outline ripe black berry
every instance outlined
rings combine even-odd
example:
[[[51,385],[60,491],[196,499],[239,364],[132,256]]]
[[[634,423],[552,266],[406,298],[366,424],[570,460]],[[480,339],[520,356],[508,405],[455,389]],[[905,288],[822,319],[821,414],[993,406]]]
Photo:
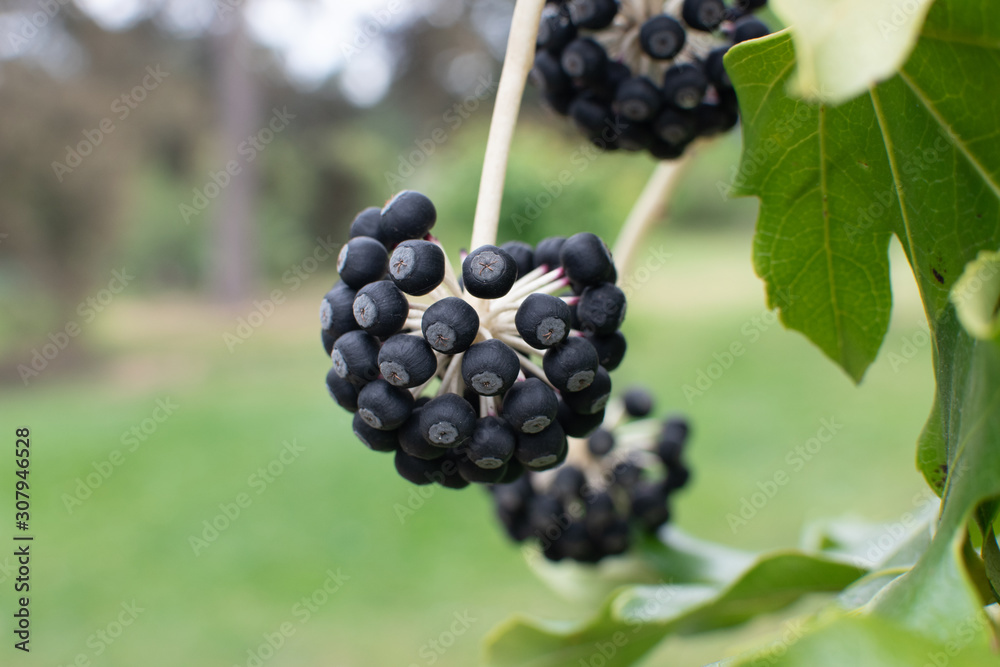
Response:
[[[712,49],[706,56],[704,60],[704,70],[708,78],[712,84],[718,87],[731,88],[732,84],[724,66],[723,59],[729,48],[729,45]]]
[[[433,399],[421,408],[419,425],[421,434],[429,443],[442,447],[455,447],[461,445],[471,437],[475,428],[477,419],[476,410],[463,398],[454,394],[444,394]]]
[[[381,210],[379,207],[368,207],[358,214],[350,226],[349,238],[353,238],[363,236],[374,238],[380,241],[382,240],[380,236]]]
[[[653,404],[653,399],[649,392],[641,388],[635,387],[625,392],[623,399],[625,411],[630,416],[636,418],[642,418],[647,416],[652,412]]]
[[[566,240],[566,237],[548,237],[539,242],[535,249],[535,267],[547,267],[548,271],[554,269],[561,265],[560,254],[561,249]]]
[[[435,243],[423,240],[409,240],[399,243],[387,261],[387,266],[390,278],[402,291],[409,295],[418,296],[426,295],[441,284],[445,276],[445,256],[443,250]]]
[[[348,241],[342,248],[339,254],[337,262],[337,270],[344,284],[354,289],[358,289],[383,277],[388,267],[388,254],[383,243],[373,238],[365,236],[358,236]]]
[[[352,424],[353,431],[356,437],[366,446],[373,451],[382,452],[389,452],[397,450],[398,444],[398,438],[395,431],[390,431],[380,430],[373,428],[365,422],[360,413],[355,413]]]
[[[610,431],[603,429],[598,429],[588,437],[588,449],[591,454],[596,457],[602,457],[607,455],[615,447],[615,440],[614,435]]]
[[[409,239],[420,239],[426,236],[436,221],[436,210],[430,199],[419,193],[407,190],[397,194],[385,205],[381,211],[380,234],[379,238],[390,247]]]
[[[588,386],[580,391],[564,393],[562,397],[566,405],[576,414],[589,415],[602,413],[611,395],[612,384],[609,373],[602,367],[598,367],[593,382]]]
[[[534,262],[534,250],[532,246],[522,241],[510,241],[501,245],[500,249],[508,253],[514,260],[517,266],[517,279],[528,273],[535,267]]]
[[[682,11],[682,17],[688,25],[696,30],[707,31],[715,30],[722,22],[726,14],[726,9],[722,0],[684,0]]]
[[[667,144],[675,146],[685,146],[695,138],[699,130],[698,119],[696,115],[670,108],[667,108],[655,119],[652,126],[655,133]]]
[[[755,17],[751,16],[745,16],[735,21],[732,37],[733,43],[736,44],[749,40],[766,36],[770,34],[770,29],[761,21]]]
[[[379,351],[379,343],[373,336],[364,331],[351,331],[339,337],[335,343],[331,357],[333,362],[333,369],[338,376],[357,386],[362,386],[376,379],[379,373],[377,360]]]
[[[559,53],[577,36],[577,30],[570,18],[568,12],[549,4],[543,11],[536,42],[538,50],[544,49],[554,53]]]
[[[571,308],[560,298],[545,294],[534,293],[528,296],[518,309],[515,318],[515,325],[519,334],[527,344],[537,349],[547,349],[562,342],[568,336],[571,326]]]
[[[663,96],[669,105],[682,110],[688,110],[695,109],[703,100],[708,88],[709,80],[703,69],[699,64],[691,63],[683,63],[672,66],[664,75],[663,88]]]
[[[614,109],[623,117],[631,121],[644,122],[653,119],[661,107],[662,101],[661,92],[652,81],[645,77],[630,77],[619,85],[615,94]]]
[[[515,433],[505,421],[497,417],[488,416],[478,419],[472,438],[467,444],[468,456],[478,467],[486,469],[497,469],[503,467],[514,454],[516,443]]]
[[[543,358],[543,368],[546,376],[556,389],[562,392],[573,392],[582,390],[589,386],[594,380],[599,363],[597,352],[591,344],[583,338],[577,337],[571,337],[561,344],[551,348],[546,352]]]
[[[406,334],[398,334],[387,339],[380,349],[378,356],[379,371],[385,380],[394,386],[407,388],[420,386],[432,378],[437,370],[437,359],[427,341],[418,336]]]
[[[473,307],[459,297],[447,297],[429,306],[422,317],[421,329],[424,336],[433,349],[446,354],[456,354],[465,351],[470,347],[478,333],[480,323],[478,315]]]
[[[330,332],[334,339],[347,332],[360,328],[353,316],[353,303],[357,292],[342,282],[338,282],[325,296],[320,307],[320,321],[322,330]]]
[[[595,285],[608,280],[614,269],[612,257],[607,246],[600,237],[588,232],[582,232],[569,237],[560,249],[560,260],[570,280],[581,285]]]
[[[354,318],[361,327],[374,336],[385,338],[398,332],[403,328],[409,312],[409,304],[405,296],[395,284],[388,280],[381,280],[364,286],[358,291],[353,304]]]
[[[560,400],[557,405],[557,420],[563,428],[566,434],[571,437],[578,438],[582,438],[586,437],[596,430],[603,423],[605,416],[604,410],[589,415],[577,413],[572,411],[565,402]]]
[[[516,382],[512,388],[505,395],[502,407],[502,415],[517,432],[530,433],[536,433],[545,429],[555,420],[558,406],[558,400],[553,390],[541,380],[536,378],[529,378],[522,382]]]
[[[562,68],[557,56],[548,51],[540,51],[535,58],[533,67],[530,74],[530,82],[545,95],[561,95],[572,90],[572,81]]]
[[[461,372],[466,385],[481,396],[492,396],[501,395],[511,387],[517,378],[520,367],[518,355],[508,346],[495,338],[472,345],[464,354],[461,364]]]
[[[617,1],[613,0],[571,0],[569,4],[569,13],[573,23],[577,26],[588,29],[597,30],[604,28],[611,24],[618,11]]]
[[[562,53],[560,62],[564,71],[572,78],[587,82],[599,82],[604,75],[608,62],[608,58],[604,49],[595,40],[588,38],[577,38],[566,47]]]
[[[627,347],[624,336],[619,332],[615,332],[609,335],[603,336],[588,334],[585,335],[586,340],[594,347],[598,354],[599,362],[606,370],[611,371],[616,369],[620,364],[624,357]]]
[[[419,420],[421,408],[417,406],[408,419],[397,431],[399,447],[402,451],[409,455],[420,459],[429,460],[437,459],[443,456],[447,450],[431,444],[426,441],[420,431]]]
[[[455,462],[457,466],[458,472],[462,479],[467,482],[481,484],[491,484],[499,482],[504,476],[506,472],[506,466],[502,464],[498,467],[492,468],[485,468],[478,465],[470,456],[470,450],[463,448]]]
[[[686,35],[683,26],[673,16],[662,14],[648,19],[641,27],[639,38],[643,51],[652,58],[660,60],[668,60],[677,55],[685,45]]]
[[[356,412],[358,408],[357,402],[358,396],[358,388],[354,385],[339,376],[335,368],[331,368],[326,377],[326,383],[329,394],[341,407],[350,412]]]
[[[565,433],[558,422],[553,422],[549,427],[537,433],[519,433],[515,452],[515,456],[525,468],[535,471],[540,471],[554,468],[564,461],[567,454],[567,442]]]
[[[405,389],[389,384],[385,379],[377,379],[363,387],[358,394],[358,415],[371,427],[378,430],[388,431],[397,429],[409,418],[413,410],[414,400],[412,394]]]
[[[414,457],[399,449],[395,456],[395,466],[398,474],[411,483],[418,485],[427,485],[432,483],[441,476],[439,462]]]
[[[517,278],[518,268],[516,261],[505,251],[493,245],[485,245],[475,250],[467,256],[463,263],[462,276],[464,288],[475,297],[487,299],[495,299],[503,296],[508,293]]]
[[[583,331],[593,332],[599,335],[607,335],[616,331],[621,325],[624,319],[626,310],[626,298],[621,289],[611,283],[604,283],[599,285],[585,288],[577,305],[577,316]]]

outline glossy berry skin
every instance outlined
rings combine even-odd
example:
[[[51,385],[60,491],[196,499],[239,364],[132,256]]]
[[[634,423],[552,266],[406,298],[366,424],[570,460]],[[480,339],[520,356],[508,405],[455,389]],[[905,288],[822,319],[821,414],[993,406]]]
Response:
[[[519,433],[515,453],[515,457],[527,470],[540,471],[554,468],[563,462],[566,458],[568,447],[565,433],[558,422],[553,422],[549,427],[538,433],[531,434]]]
[[[684,0],[682,11],[682,18],[692,29],[709,32],[715,30],[722,22],[726,14],[726,7],[722,0]]]
[[[358,236],[348,241],[342,248],[338,256],[337,269],[341,279],[346,285],[356,290],[383,277],[388,267],[388,254],[383,244],[376,239],[366,236]]]
[[[333,369],[338,376],[356,386],[362,386],[376,379],[379,373],[377,360],[379,351],[379,343],[375,338],[366,332],[358,330],[347,333],[339,337],[335,343],[332,355]]]
[[[504,394],[516,381],[520,367],[518,355],[508,346],[495,338],[472,345],[465,353],[461,362],[461,372],[466,385],[481,396],[495,396]]]
[[[352,424],[353,431],[355,435],[365,446],[374,451],[381,452],[389,452],[397,450],[398,444],[397,434],[393,431],[387,431],[375,429],[368,425],[363,419],[359,413],[355,413]]]
[[[563,50],[560,61],[563,69],[571,78],[586,82],[599,82],[604,75],[608,64],[608,57],[603,47],[591,38],[577,38]]]
[[[428,443],[423,437],[420,431],[419,421],[421,408],[417,406],[403,425],[398,429],[397,433],[400,450],[413,457],[425,460],[434,460],[443,456],[447,450]]]
[[[528,296],[517,310],[514,322],[519,334],[527,344],[536,349],[544,350],[560,343],[568,336],[571,328],[571,310],[564,300],[547,294],[534,293]]]
[[[473,434],[477,419],[476,411],[465,399],[455,394],[444,394],[433,399],[421,408],[419,424],[421,433],[425,440],[433,445],[449,448],[463,445]]]
[[[391,247],[405,240],[412,239],[422,239],[428,234],[436,221],[437,214],[433,203],[425,195],[412,191],[406,190],[395,195],[381,210],[380,232],[379,237],[386,245]]]
[[[347,332],[360,328],[353,316],[353,303],[357,292],[342,282],[338,282],[324,297],[320,307],[320,323],[323,330],[329,332],[334,339]]]
[[[487,416],[478,420],[472,437],[466,445],[469,459],[480,468],[489,469],[503,468],[514,454],[516,443],[516,437],[512,428],[503,420],[494,416]]]
[[[329,394],[338,404],[342,408],[350,412],[356,412],[358,408],[357,404],[358,394],[358,388],[354,385],[339,376],[333,367],[328,372],[326,378],[326,383]]]
[[[651,414],[653,407],[653,399],[649,392],[638,387],[627,390],[623,396],[624,409],[629,416],[635,418],[643,418]]]
[[[755,17],[751,16],[745,16],[736,21],[733,30],[732,39],[734,44],[766,36],[770,34],[770,29],[761,21]]]
[[[630,121],[641,122],[648,121],[655,117],[661,106],[662,102],[661,92],[652,81],[645,77],[630,77],[621,83],[617,88],[613,107],[621,116]]]
[[[710,82],[702,66],[694,63],[680,63],[669,68],[664,75],[662,91],[667,104],[675,108],[683,110],[689,110],[697,108],[704,98]]]
[[[612,23],[618,11],[617,1],[613,0],[571,0],[568,6],[570,16],[574,25],[584,28],[594,30],[603,29]]]
[[[534,266],[534,250],[532,246],[522,241],[510,241],[501,245],[500,248],[509,254],[514,260],[518,268],[517,279],[533,270]]]
[[[659,60],[668,60],[676,56],[684,47],[686,40],[686,36],[683,26],[674,18],[666,14],[662,14],[648,19],[642,26],[640,30],[640,44],[644,52],[652,58]]]
[[[583,286],[600,284],[610,278],[614,270],[613,260],[610,251],[602,239],[594,234],[587,232],[582,232],[569,237],[560,249],[560,260],[568,278],[575,283]]]
[[[380,241],[381,209],[377,207],[368,207],[358,214],[350,226],[349,237],[352,238],[363,236],[374,238]]]
[[[602,336],[591,334],[585,334],[585,338],[597,351],[600,365],[609,371],[613,371],[619,366],[625,355],[627,348],[626,340],[621,332],[615,332],[606,336]]]
[[[355,319],[361,327],[374,336],[385,338],[399,332],[405,323],[409,312],[409,304],[405,296],[394,283],[388,280],[382,280],[366,285],[359,290],[352,305]]]
[[[548,237],[539,242],[536,247],[534,258],[536,267],[546,266],[548,270],[553,270],[561,265],[560,255],[561,249],[566,240],[566,237]]]
[[[563,393],[562,398],[566,405],[575,413],[585,415],[591,415],[603,412],[611,395],[612,383],[609,373],[602,367],[598,367],[593,382],[587,387],[579,391]]]
[[[448,297],[432,304],[424,313],[421,327],[424,337],[434,350],[447,354],[455,354],[466,351],[472,344],[479,330],[480,320],[474,308],[459,297]]]
[[[437,359],[430,345],[421,337],[405,334],[398,334],[387,339],[380,349],[378,356],[379,371],[385,380],[395,386],[405,388],[418,387],[432,378],[437,369]]]
[[[375,429],[385,431],[393,431],[399,428],[411,415],[414,405],[413,395],[405,389],[391,385],[383,379],[377,379],[363,387],[358,394],[358,414],[365,423]]]
[[[516,382],[505,395],[502,407],[502,416],[517,432],[526,433],[537,433],[548,427],[556,419],[558,404],[558,400],[553,390],[541,380],[537,378],[529,378],[522,382]]]
[[[468,255],[463,262],[462,276],[464,289],[475,297],[486,299],[495,299],[503,296],[509,292],[517,277],[518,269],[516,261],[505,251],[496,246],[486,245],[478,248]]]
[[[445,276],[445,256],[443,250],[435,243],[423,240],[406,240],[397,245],[391,257],[387,259],[387,268],[390,278],[402,292],[414,296],[422,296],[428,294],[441,284]]]
[[[621,289],[611,283],[604,283],[599,285],[585,288],[577,305],[577,316],[579,320],[581,330],[601,335],[611,334],[620,328],[626,313],[626,298]]]
[[[586,339],[579,337],[570,337],[561,344],[549,349],[543,357],[543,369],[548,379],[556,389],[562,392],[573,392],[582,390],[589,386],[595,379],[599,363],[598,355],[594,347]]]

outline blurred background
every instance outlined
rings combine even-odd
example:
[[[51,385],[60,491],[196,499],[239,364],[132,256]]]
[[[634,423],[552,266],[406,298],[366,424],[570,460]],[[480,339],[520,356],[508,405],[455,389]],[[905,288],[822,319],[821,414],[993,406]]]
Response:
[[[331,402],[322,383],[329,364],[319,341],[318,304],[336,278],[333,258],[355,213],[407,188],[430,195],[440,212],[435,234],[453,251],[468,243],[487,131],[513,2],[504,0],[1,0],[0,16],[0,413],[11,445],[14,427],[31,427],[32,653],[0,647],[3,665],[477,665],[482,638],[514,612],[568,620],[587,617],[593,608],[559,598],[529,569],[519,549],[503,538],[484,491],[434,489],[421,495],[396,475],[390,458],[368,451],[350,434],[349,416]],[[675,523],[690,534],[747,549],[797,546],[804,525],[823,517],[862,514],[892,523],[917,507],[923,484],[913,465],[915,439],[931,404],[930,348],[909,271],[897,252],[895,320],[880,357],[859,389],[802,337],[783,330],[767,309],[749,254],[757,202],[727,198],[740,151],[736,133],[701,149],[664,221],[636,257],[625,330],[631,347],[615,383],[648,385],[658,397],[660,414],[687,413],[695,428],[689,456],[696,476],[674,509]],[[655,165],[647,156],[597,152],[528,92],[514,146],[501,219],[500,241],[595,231],[610,242]],[[647,665],[701,665],[730,653],[782,620],[777,616],[738,631],[666,641]],[[791,479],[749,522],[734,530],[727,518],[780,469]],[[788,455],[815,435],[824,418],[844,425],[834,439],[800,467]],[[13,556],[0,556],[0,610],[10,620],[14,602]],[[736,341],[748,349],[706,385],[702,378]],[[2,498],[13,498],[13,473],[0,480]]]

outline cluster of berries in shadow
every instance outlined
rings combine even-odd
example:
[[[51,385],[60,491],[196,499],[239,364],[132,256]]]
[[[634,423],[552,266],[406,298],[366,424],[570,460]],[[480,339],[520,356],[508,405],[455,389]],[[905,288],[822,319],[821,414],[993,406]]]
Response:
[[[606,557],[626,553],[637,534],[653,534],[670,519],[670,497],[688,482],[690,473],[682,458],[689,431],[688,423],[678,416],[664,421],[649,417],[653,409],[651,397],[645,390],[632,389],[610,403],[603,423],[584,440],[571,442],[571,457],[557,470],[526,474],[516,481],[491,486],[497,515],[512,539],[536,546],[547,559],[554,561],[567,559],[593,564]]]
[[[329,393],[341,407],[353,413],[354,435],[372,450],[394,453],[397,473],[415,484],[437,483],[450,488],[512,482],[528,471],[544,471],[560,466],[569,454],[568,437],[584,437],[603,423],[612,385],[609,373],[622,361],[627,343],[619,330],[627,309],[625,295],[615,284],[617,276],[610,251],[600,237],[587,233],[545,239],[534,247],[520,241],[479,247],[462,256],[461,273],[456,275],[440,244],[430,233],[437,216],[433,203],[419,192],[403,191],[381,208],[367,208],[356,217],[336,263],[340,279],[322,300],[320,311],[323,345],[333,364],[325,378]]]
[[[543,10],[531,80],[552,109],[571,118],[574,125],[595,144],[609,150],[647,151],[659,160],[678,158],[695,138],[723,133],[736,125],[739,114],[735,91],[723,65],[722,57],[733,44],[767,35],[769,28],[753,15],[767,0],[738,0],[727,6],[723,0],[551,0]]]

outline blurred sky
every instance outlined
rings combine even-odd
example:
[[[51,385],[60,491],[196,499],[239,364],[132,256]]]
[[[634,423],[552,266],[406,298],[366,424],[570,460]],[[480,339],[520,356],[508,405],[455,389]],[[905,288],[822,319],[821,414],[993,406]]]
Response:
[[[396,56],[384,34],[421,18],[436,26],[447,26],[462,17],[463,3],[444,0],[71,0],[106,30],[124,30],[153,13],[166,29],[181,35],[196,35],[212,29],[240,9],[244,10],[252,38],[276,52],[291,83],[305,89],[315,89],[333,74],[341,73],[340,86],[348,100],[357,106],[374,106],[389,90]],[[0,43],[0,60],[19,57],[34,57],[54,75],[70,75],[79,67],[82,55],[65,32],[61,31],[57,13],[47,8],[61,5],[69,0],[26,0],[20,3],[10,3],[0,14],[0,34],[9,37]],[[40,32],[29,40],[10,39],[11,35],[21,34],[26,20],[30,20]],[[480,4],[495,5],[504,3],[486,2]]]

